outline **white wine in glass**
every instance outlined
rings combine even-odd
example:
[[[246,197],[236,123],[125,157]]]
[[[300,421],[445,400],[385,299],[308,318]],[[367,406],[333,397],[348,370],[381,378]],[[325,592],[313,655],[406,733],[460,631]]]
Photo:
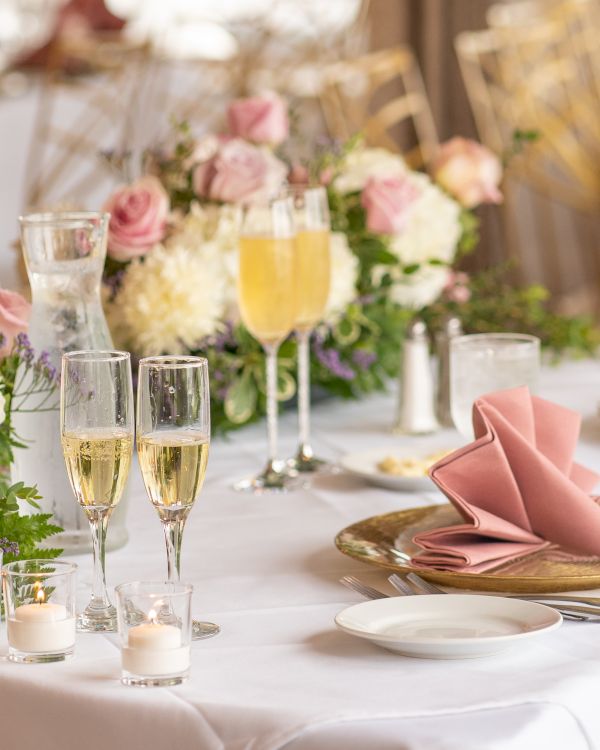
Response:
[[[294,207],[294,218],[297,230],[296,249],[296,263],[297,305],[294,325],[298,349],[298,402],[299,444],[296,456],[288,461],[288,466],[297,472],[308,473],[331,468],[328,464],[314,455],[310,440],[310,337],[313,330],[322,319],[329,296],[331,268],[330,249],[330,223],[327,193],[322,186],[312,187],[307,185],[290,188],[290,194]]]
[[[158,515],[163,527],[167,553],[168,579],[175,582],[180,581],[180,559],[183,531],[190,512],[201,491],[207,467],[210,441],[210,405],[208,364],[206,359],[192,356],[167,356],[144,358],[139,362],[137,424],[137,447],[141,472],[148,496]],[[219,627],[213,623],[193,620],[192,637],[196,640],[213,636],[219,632]]]
[[[188,513],[200,492],[205,478],[209,451],[209,442],[205,434],[195,432],[191,430],[160,430],[144,435],[138,439],[138,456],[148,495],[161,519],[167,519],[176,514]]]
[[[116,630],[116,610],[108,598],[105,576],[105,539],[109,518],[122,497],[131,464],[134,430],[132,377],[129,353],[114,351],[80,351],[63,354],[61,381],[61,441],[67,472],[75,497],[89,520],[93,540],[94,571],[92,599],[78,619],[78,629],[89,632],[111,632]]]
[[[246,207],[239,245],[238,300],[243,323],[250,332],[261,344],[266,354],[267,396],[268,460],[262,472],[255,477],[237,482],[234,486],[236,490],[253,492],[272,491],[285,491],[293,486],[293,479],[286,471],[286,464],[277,454],[277,353],[280,345],[293,329],[297,315],[296,280],[297,275],[295,233],[291,199],[287,197],[273,200],[269,206]]]

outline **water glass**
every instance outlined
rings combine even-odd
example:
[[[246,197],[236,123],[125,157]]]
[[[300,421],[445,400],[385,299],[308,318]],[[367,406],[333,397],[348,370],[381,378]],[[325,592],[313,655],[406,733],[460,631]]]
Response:
[[[473,439],[474,435],[472,425],[472,409],[474,401],[482,395],[496,391],[526,385],[534,392],[537,388],[540,366],[540,341],[536,336],[514,333],[491,333],[466,335],[454,338],[450,344],[450,390],[452,418],[457,429],[466,438]]]
[[[44,559],[34,559],[9,563],[2,568],[2,583],[9,648],[8,658],[15,662],[34,663],[62,661],[73,653],[76,633],[76,564],[68,562]]]
[[[122,669],[122,684],[143,687],[178,685],[189,676],[191,656],[191,638],[192,632],[191,609],[192,585],[170,581],[166,582],[138,582],[124,583],[116,587],[119,634],[121,641]]]

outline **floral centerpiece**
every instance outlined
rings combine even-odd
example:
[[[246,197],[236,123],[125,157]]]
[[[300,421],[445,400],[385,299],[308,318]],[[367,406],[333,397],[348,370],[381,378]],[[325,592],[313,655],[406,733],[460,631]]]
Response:
[[[232,101],[228,110],[228,132],[194,138],[186,124],[178,126],[176,142],[168,149],[147,154],[144,177],[117,190],[104,205],[111,215],[105,276],[107,317],[117,344],[140,356],[164,353],[198,353],[209,357],[215,427],[241,425],[263,414],[265,386],[261,348],[240,323],[236,299],[237,244],[241,205],[262,201],[285,182],[306,182],[309,178],[327,186],[332,220],[331,251],[331,291],[324,318],[312,339],[312,382],[337,395],[353,398],[382,387],[397,372],[404,329],[411,316],[436,304],[430,322],[438,319],[444,307],[453,311],[470,302],[475,285],[452,266],[477,243],[477,221],[472,210],[482,203],[500,203],[501,161],[482,145],[457,137],[441,146],[430,176],[410,168],[401,156],[386,150],[365,147],[358,138],[348,144],[320,147],[310,163],[297,163],[289,155],[293,150],[286,105],[276,95]],[[295,343],[292,337],[279,349],[279,399],[290,399],[295,393]],[[487,324],[501,329],[504,322],[488,309]],[[524,296],[517,304],[526,310],[534,303]]]
[[[309,175],[327,185],[332,218],[331,255],[331,291],[322,325],[317,330],[312,347],[312,379],[330,392],[352,397],[380,388],[397,370],[404,327],[411,314],[436,300],[452,281],[451,265],[472,239],[473,221],[465,221],[465,209],[485,200],[497,202],[501,169],[497,159],[475,143],[456,141],[441,150],[437,168],[440,185],[424,173],[411,170],[400,156],[383,149],[368,149],[357,140],[342,147],[321,149],[311,164],[298,164],[288,157],[291,146],[288,115],[284,102],[275,95],[232,101],[228,111],[229,133],[194,138],[185,124],[178,129],[178,140],[170,150],[147,155],[145,176],[113,194],[104,206],[112,215],[109,228],[106,311],[116,342],[140,356],[169,352],[200,352],[209,358],[212,376],[213,414],[217,427],[242,424],[261,414],[264,404],[264,379],[261,349],[240,323],[236,300],[237,244],[241,205],[262,201],[285,181],[305,181]],[[279,396],[282,401],[294,395],[295,345],[292,338],[280,349]],[[451,173],[461,158],[471,171],[458,182]],[[477,154],[461,152],[476,147]],[[464,198],[462,205],[450,192]]]

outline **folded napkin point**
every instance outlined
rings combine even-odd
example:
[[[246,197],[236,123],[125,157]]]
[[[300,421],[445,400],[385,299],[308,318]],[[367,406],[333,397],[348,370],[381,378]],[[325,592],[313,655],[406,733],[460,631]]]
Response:
[[[454,506],[464,520],[463,524],[416,534],[414,541],[423,551],[414,557],[415,566],[460,571],[482,571],[542,549],[552,544],[586,555],[600,555],[600,506],[588,494],[600,478],[598,474],[574,462],[573,457],[582,420],[576,412],[532,395],[525,386],[484,395],[476,400],[473,407],[474,441],[443,458],[430,468],[428,475]]]

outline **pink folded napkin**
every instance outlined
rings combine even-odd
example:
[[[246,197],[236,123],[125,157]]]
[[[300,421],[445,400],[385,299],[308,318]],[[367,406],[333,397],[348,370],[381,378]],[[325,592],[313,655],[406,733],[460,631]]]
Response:
[[[417,534],[413,541],[424,550],[412,559],[417,566],[468,572],[481,572],[553,544],[575,555],[600,556],[600,507],[589,494],[600,478],[598,474],[572,461],[580,429],[580,416],[571,410],[531,395],[526,386],[487,394],[474,402],[473,417],[475,441],[440,460],[429,471],[431,478],[463,517],[465,523]]]

